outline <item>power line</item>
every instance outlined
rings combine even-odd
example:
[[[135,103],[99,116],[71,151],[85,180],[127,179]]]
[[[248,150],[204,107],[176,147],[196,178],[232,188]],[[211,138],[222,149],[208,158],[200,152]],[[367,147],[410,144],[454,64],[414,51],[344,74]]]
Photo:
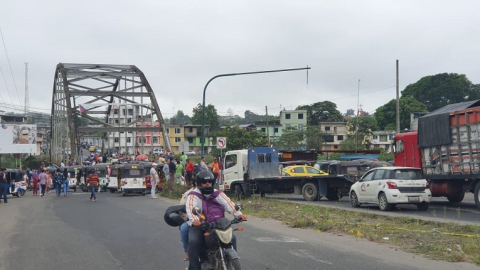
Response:
[[[20,98],[20,97],[16,84],[15,79],[13,73],[13,72],[9,59],[8,54],[4,40],[3,34],[0,27],[0,36],[1,34],[3,44],[7,59],[10,70],[12,77],[13,82],[16,90],[18,99],[19,99],[19,103],[21,103]],[[13,104],[13,101],[12,102]]]

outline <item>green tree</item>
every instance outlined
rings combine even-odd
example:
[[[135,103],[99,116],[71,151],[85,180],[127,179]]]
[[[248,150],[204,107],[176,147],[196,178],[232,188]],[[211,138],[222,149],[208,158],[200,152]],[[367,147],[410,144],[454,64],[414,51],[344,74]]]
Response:
[[[344,117],[338,109],[335,103],[328,101],[324,101],[322,102],[317,102],[313,104],[309,105],[304,105],[297,107],[297,110],[307,110],[308,118],[308,125],[315,126],[319,124],[319,122],[334,122],[343,121]]]
[[[322,146],[323,141],[322,139],[322,135],[318,126],[307,126],[306,131],[305,129],[304,134],[306,141],[307,145],[306,148],[309,149],[313,149],[320,150]]]
[[[211,131],[215,131],[219,129],[220,125],[220,117],[217,112],[216,108],[213,105],[209,104],[205,107],[205,126],[209,126]],[[197,125],[202,125],[202,121],[203,113],[202,104],[198,103],[197,107],[193,108],[193,115],[191,118],[191,123]]]
[[[226,137],[227,141],[227,148],[223,149],[223,153],[230,150],[235,150],[244,149],[252,147],[264,147],[268,144],[266,136],[262,133],[256,130],[252,131],[249,131],[242,129],[237,125],[235,126],[227,126],[222,130],[210,135],[216,138],[219,137]],[[210,153],[215,156],[220,154],[219,149],[215,149]]]
[[[383,106],[378,107],[374,115],[378,125],[379,130],[396,130],[396,101],[394,98]],[[402,97],[399,99],[400,111],[400,129],[403,130],[406,128],[410,129],[410,117],[411,113],[418,112],[427,112],[427,106],[421,103],[412,97]]]
[[[393,153],[391,152],[387,152],[385,149],[381,148],[374,148],[381,151],[380,152],[378,159],[380,161],[393,161]]]
[[[479,88],[472,84],[464,74],[450,73],[443,73],[424,77],[415,83],[408,85],[402,92],[402,97],[413,97],[420,102],[426,105],[429,112],[433,111],[446,105],[451,104],[468,101],[480,99],[480,93]]]
[[[303,148],[304,145],[305,147],[304,138],[305,132],[302,130],[298,130],[294,127],[290,127],[283,131],[282,135],[278,139],[277,141],[273,142],[274,146],[281,150],[299,150]]]
[[[356,117],[351,119],[347,121],[347,131],[349,135],[347,135],[347,139],[342,142],[342,149],[370,149],[371,145],[371,138],[374,130],[378,130],[377,122],[373,116],[369,116],[367,117]],[[353,145],[351,144],[353,140]]]
[[[176,114],[170,118],[170,124],[191,124],[191,120],[189,116],[184,114],[182,110],[178,110]]]

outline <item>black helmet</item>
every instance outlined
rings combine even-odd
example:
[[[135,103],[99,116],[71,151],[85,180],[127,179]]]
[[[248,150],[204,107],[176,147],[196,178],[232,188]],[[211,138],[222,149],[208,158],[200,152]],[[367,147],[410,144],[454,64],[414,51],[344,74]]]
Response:
[[[197,187],[204,195],[208,195],[212,193],[213,193],[214,189],[213,184],[215,183],[215,179],[213,174],[211,172],[207,171],[200,171],[196,176]],[[202,187],[201,184],[207,182],[211,182],[213,186],[209,187]]]

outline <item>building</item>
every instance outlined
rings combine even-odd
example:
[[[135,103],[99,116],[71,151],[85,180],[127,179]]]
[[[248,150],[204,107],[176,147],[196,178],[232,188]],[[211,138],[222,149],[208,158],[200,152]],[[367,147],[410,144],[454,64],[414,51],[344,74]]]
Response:
[[[286,130],[290,128],[294,128],[298,130],[304,130],[307,126],[307,110],[284,110],[280,112],[280,122],[283,128],[283,130]]]
[[[347,122],[319,122],[319,128],[321,135],[322,133],[323,145],[322,150],[341,150],[341,144],[347,137],[347,127],[346,129]]]
[[[387,151],[387,152],[391,152],[391,148],[390,146],[396,133],[396,131],[374,131],[372,137],[371,141],[373,149],[374,148],[381,148]]]
[[[283,128],[280,122],[281,121],[272,121],[268,122],[268,127],[266,121],[256,121],[255,124],[256,130],[264,134],[269,136],[270,142],[273,142],[279,139],[282,134]]]

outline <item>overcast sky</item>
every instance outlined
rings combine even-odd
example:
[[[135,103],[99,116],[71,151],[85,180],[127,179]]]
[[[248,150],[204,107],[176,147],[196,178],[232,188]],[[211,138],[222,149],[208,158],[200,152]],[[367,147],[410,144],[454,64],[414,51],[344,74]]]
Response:
[[[25,62],[29,63],[28,82],[31,111],[50,112],[55,68],[58,63],[121,64],[135,65],[143,71],[154,91],[163,115],[169,119],[178,109],[191,116],[193,107],[202,102],[203,89],[208,80],[217,74],[310,67],[307,80],[307,71],[300,71],[218,78],[209,84],[205,103],[214,105],[220,115],[227,115],[229,110],[242,117],[246,109],[258,114],[264,114],[266,105],[270,114],[278,115],[280,109],[294,109],[298,106],[326,100],[334,102],[342,113],[357,107],[358,98],[363,110],[372,113],[396,96],[395,60],[400,60],[400,90],[426,76],[445,72],[464,74],[474,83],[479,85],[480,1],[473,0],[453,1],[435,0],[323,1],[319,0],[271,1],[231,1],[91,0],[75,1],[1,0],[0,25],[3,37],[0,47],[0,76],[1,111],[11,105],[24,106],[25,80]]]

